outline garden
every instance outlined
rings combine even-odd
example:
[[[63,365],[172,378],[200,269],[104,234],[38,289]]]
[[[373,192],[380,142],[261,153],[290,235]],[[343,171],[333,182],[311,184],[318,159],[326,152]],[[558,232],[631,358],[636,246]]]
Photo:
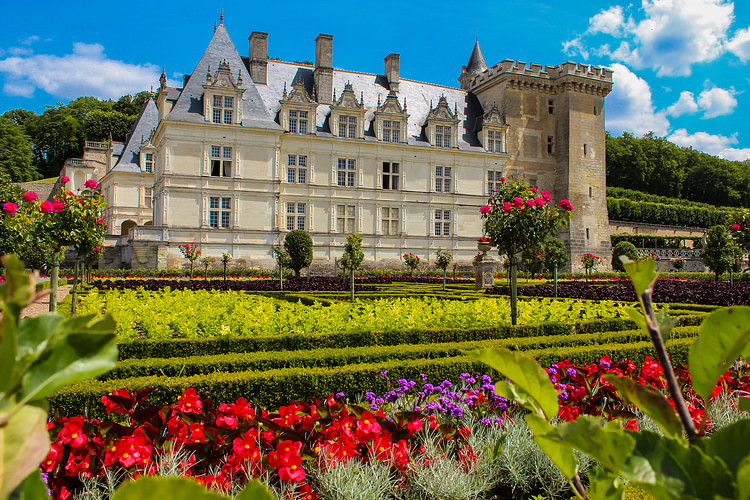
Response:
[[[732,269],[737,251],[750,245],[750,216],[742,210],[705,245],[714,280],[657,276],[655,259],[616,259],[623,273],[595,274],[603,259],[590,253],[583,256],[584,276],[558,276],[568,256],[552,236],[574,209],[566,199],[553,205],[549,194],[522,182],[506,181],[481,211],[485,233],[478,243],[496,248],[508,269],[488,290],[474,290],[474,279],[448,273],[452,255],[442,250],[427,276],[418,270],[426,265],[416,254],[403,254],[405,276],[363,273],[361,239],[353,234],[342,249],[342,277],[287,277],[284,268],[298,276],[312,258],[305,235],[296,233],[273,251],[279,268],[247,276],[227,276],[228,255],[222,256],[223,269],[209,277],[197,244],[180,246],[191,271],[179,276],[93,276],[85,270],[100,250],[102,222],[95,216],[99,200],[93,185],[87,195],[64,194],[56,211],[29,197],[4,209],[3,229],[22,247],[24,227],[49,228],[37,244],[55,253],[73,245],[82,263],[71,277],[77,291],[55,306],[59,313],[18,320],[21,309],[35,296],[34,278],[14,256],[4,256],[0,350],[0,498],[125,499],[158,495],[168,498],[411,499],[572,498],[747,498],[750,493],[750,364],[750,282],[718,279]],[[529,276],[518,280],[519,257]]]

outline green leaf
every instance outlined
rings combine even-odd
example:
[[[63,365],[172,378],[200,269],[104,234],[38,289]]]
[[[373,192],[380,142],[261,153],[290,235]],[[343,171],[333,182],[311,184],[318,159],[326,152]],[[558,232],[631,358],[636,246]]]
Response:
[[[727,466],[730,472],[736,473],[741,463],[746,460],[750,459],[750,419],[742,419],[718,430],[710,438],[701,440],[700,442],[708,455],[719,457]]]
[[[656,311],[655,316],[660,332],[665,342],[669,339],[671,332],[679,318],[672,318],[667,315],[667,311],[661,310],[657,312]]]
[[[25,318],[19,322],[18,327],[16,362],[16,367],[13,376],[22,377],[26,371],[42,354],[49,347],[50,341],[55,339],[55,332],[58,326],[66,318],[56,314],[44,314],[29,318]]]
[[[737,498],[744,500],[750,499],[750,457],[746,457],[740,464],[736,474],[737,488]]]
[[[47,493],[47,488],[39,471],[35,470],[28,475],[24,480],[11,494],[9,500],[49,500],[50,497]]]
[[[741,354],[749,355],[748,342],[750,338],[750,307],[738,306],[713,312],[703,320],[699,336],[689,350],[689,368],[694,390],[707,402],[719,378]]]
[[[623,430],[617,422],[606,424],[602,418],[583,415],[573,422],[567,422],[559,425],[545,435],[559,442],[573,447],[594,458],[604,467],[614,473],[619,474],[635,446],[635,440],[631,432]]]
[[[210,491],[194,480],[181,477],[165,477],[152,476],[148,477],[142,477],[134,481],[125,482],[118,488],[111,500],[141,500],[151,498],[157,498],[161,500],[181,500],[185,499],[196,500],[225,500],[229,497]]]
[[[0,322],[0,394],[17,385],[18,379],[13,377],[17,347],[17,336],[18,320],[22,309],[34,293],[34,280],[33,276],[25,272],[23,263],[14,255],[7,255],[1,258],[5,268],[6,280],[0,284],[0,305],[3,313]]]
[[[655,271],[656,267],[656,261],[648,260],[644,261],[640,260],[636,261],[631,261],[625,256],[619,256],[626,271],[632,282],[637,295],[640,298],[647,289],[655,283],[658,275]]]
[[[738,401],[738,408],[744,411],[750,412],[750,397],[740,397]]]
[[[503,348],[471,351],[466,354],[483,362],[499,372],[512,381],[527,395],[533,403],[534,408],[528,408],[537,413],[548,420],[556,416],[559,408],[558,399],[558,394],[546,371],[533,359],[526,356],[520,352],[513,352]]]
[[[624,310],[632,320],[641,328],[648,331],[645,318],[641,310],[633,307],[631,307]]]
[[[616,387],[620,394],[634,404],[653,420],[666,434],[672,437],[679,438],[683,438],[683,428],[680,420],[672,407],[662,393],[650,385],[641,385],[631,379],[614,375],[610,373],[603,376],[604,380],[610,383]]]
[[[114,367],[118,354],[114,322],[110,314],[86,327],[81,327],[75,317],[63,323],[58,327],[63,330],[55,341],[31,367],[23,378],[22,397],[26,400],[40,399],[46,397],[64,385],[73,381],[98,375]]]
[[[276,500],[276,498],[257,478],[249,483],[247,485],[240,493],[239,495],[235,497],[235,500]]]
[[[49,450],[50,443],[46,427],[48,410],[45,403],[38,405],[25,405],[12,415],[5,426],[0,426],[0,498],[5,498],[32,472],[36,470],[39,464],[46,456]]]
[[[568,480],[572,479],[578,471],[578,466],[574,451],[572,447],[558,441],[545,436],[555,428],[550,423],[537,415],[532,413],[525,416],[525,420],[534,434],[533,439],[558,468],[561,470]]]
[[[594,467],[589,475],[589,482],[590,488],[588,494],[589,500],[623,500],[625,493],[625,488],[621,479],[609,472],[601,468]]]

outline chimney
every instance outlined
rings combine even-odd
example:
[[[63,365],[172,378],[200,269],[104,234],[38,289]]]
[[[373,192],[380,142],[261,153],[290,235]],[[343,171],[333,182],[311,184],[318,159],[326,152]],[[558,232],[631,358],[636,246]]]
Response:
[[[328,104],[332,103],[333,85],[332,50],[333,35],[320,34],[316,39],[316,49],[314,77],[315,90],[318,102]]]
[[[259,84],[267,84],[267,43],[268,33],[265,33],[253,31],[248,39],[249,41],[249,54],[250,74],[254,83]]]
[[[398,92],[399,86],[399,63],[400,55],[398,54],[392,53],[384,58],[385,64],[385,74],[386,78],[389,83],[390,90]]]

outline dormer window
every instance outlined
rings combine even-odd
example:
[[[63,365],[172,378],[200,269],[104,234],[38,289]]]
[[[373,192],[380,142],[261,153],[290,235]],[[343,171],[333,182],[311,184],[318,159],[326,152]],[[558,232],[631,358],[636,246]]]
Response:
[[[379,96],[377,109],[374,113],[375,118],[374,127],[377,138],[383,142],[394,143],[405,143],[407,138],[406,134],[408,119],[406,99],[402,107],[394,91],[390,91],[384,102],[381,104]]]
[[[338,136],[342,138],[356,138],[357,118],[356,116],[341,115],[339,118],[338,132]]]
[[[435,130],[435,146],[440,147],[451,147],[451,127],[447,126],[436,125]]]
[[[205,120],[215,124],[227,125],[240,124],[242,119],[241,112],[242,95],[245,90],[241,88],[242,82],[241,70],[238,70],[236,81],[230,74],[230,66],[228,62],[222,61],[213,76],[209,66],[206,78],[206,82],[203,86],[205,91],[204,98],[204,112]]]
[[[449,107],[445,96],[441,96],[437,106],[432,107],[427,117],[427,133],[430,143],[434,146],[444,148],[449,148],[456,147],[457,143],[457,136],[459,120],[458,117],[457,105],[454,105],[453,112]]]
[[[480,140],[484,146],[486,151],[492,153],[506,153],[506,135],[508,128],[505,122],[502,114],[494,103],[491,109],[482,118],[482,130],[479,134]]]
[[[391,142],[398,143],[401,141],[400,130],[400,121],[383,120],[383,142]]]
[[[145,153],[145,163],[144,167],[146,172],[149,173],[153,173],[154,163],[154,154],[152,153]]]
[[[288,131],[291,133],[295,133],[306,134],[308,131],[308,112],[300,110],[290,110],[289,112]]]
[[[364,137],[364,116],[366,112],[363,103],[363,99],[358,99],[351,84],[347,83],[339,98],[336,100],[336,90],[333,91],[333,102],[330,106],[331,114],[329,118],[331,133],[340,138],[349,139],[356,139]]]
[[[317,104],[311,99],[306,90],[302,80],[298,80],[294,84],[291,92],[287,93],[286,84],[285,85],[282,98],[280,101],[281,109],[279,113],[280,123],[282,127],[290,133],[295,134],[307,134],[315,130],[315,120]]]
[[[213,123],[233,124],[234,98],[229,96],[223,96],[215,95],[213,99],[213,106],[212,119]]]

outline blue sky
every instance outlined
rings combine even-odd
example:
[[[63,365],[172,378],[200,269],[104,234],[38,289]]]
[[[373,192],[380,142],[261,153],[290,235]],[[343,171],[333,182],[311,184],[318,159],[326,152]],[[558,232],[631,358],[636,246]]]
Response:
[[[224,4],[193,0],[150,2],[55,2],[44,0],[30,3],[12,2],[2,8],[4,17],[15,20],[0,32],[0,112],[19,107],[41,112],[49,105],[83,95],[112,98],[156,86],[163,66],[173,85],[193,70],[208,42],[223,6],[224,23],[241,55],[247,55],[249,34],[252,30],[269,32],[269,55],[288,61],[314,60],[314,39],[320,32],[334,35],[334,67],[383,74],[383,58],[392,51],[401,54],[401,77],[456,87],[461,65],[467,62],[477,35],[488,66],[507,58],[552,65],[570,60],[614,68],[615,88],[606,101],[607,130],[616,135],[624,131],[640,135],[650,130],[679,144],[740,161],[750,157],[750,1],[717,0],[647,0],[631,3],[624,1],[578,1],[574,10],[570,2],[525,0],[447,2],[443,0],[380,4],[344,2],[239,2]]]

